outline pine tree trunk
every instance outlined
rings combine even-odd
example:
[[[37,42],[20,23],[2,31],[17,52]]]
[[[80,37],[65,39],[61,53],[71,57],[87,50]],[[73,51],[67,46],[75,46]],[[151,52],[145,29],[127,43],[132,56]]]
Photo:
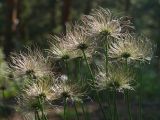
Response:
[[[17,26],[19,22],[18,20],[18,16],[17,12],[18,10],[17,8],[18,4],[18,0],[6,0],[5,9],[6,13],[5,22],[5,36],[4,47],[4,51],[6,59],[9,57],[10,53],[14,48],[13,36],[15,33],[17,29]]]
[[[69,19],[70,12],[71,4],[71,0],[63,0],[62,11],[62,27],[64,32],[66,28],[65,25],[68,21]]]

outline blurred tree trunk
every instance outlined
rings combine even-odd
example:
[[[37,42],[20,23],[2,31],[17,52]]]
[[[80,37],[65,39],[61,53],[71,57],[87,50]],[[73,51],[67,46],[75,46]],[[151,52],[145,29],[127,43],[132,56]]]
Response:
[[[17,17],[16,15],[17,23],[16,30],[15,31],[18,38],[21,39],[24,37],[23,35],[22,22],[21,21],[22,17],[21,19],[22,9],[22,2],[24,1],[20,0],[17,0],[17,7],[16,11]]]
[[[49,6],[50,4],[49,8],[50,6],[50,12],[51,18],[50,22],[51,20],[50,25],[51,23],[51,29],[55,29],[53,28],[56,27],[55,18],[56,20],[55,15],[56,13],[55,8],[57,1],[58,0],[49,0]]]
[[[71,4],[71,0],[63,0],[62,7],[62,27],[64,32],[66,28],[65,25],[68,21],[69,19],[70,12]]]
[[[14,48],[13,36],[17,29],[17,26],[19,22],[18,19],[18,0],[6,0],[5,9],[6,13],[5,24],[6,28],[5,26],[5,34],[4,49],[5,57],[8,58],[10,54],[10,53]]]
[[[93,2],[93,0],[87,0],[86,3],[86,7],[84,13],[84,14],[88,15],[90,12],[92,8]]]
[[[125,9],[124,9],[126,13],[128,13],[130,9],[131,5],[131,1],[129,0],[125,0]]]

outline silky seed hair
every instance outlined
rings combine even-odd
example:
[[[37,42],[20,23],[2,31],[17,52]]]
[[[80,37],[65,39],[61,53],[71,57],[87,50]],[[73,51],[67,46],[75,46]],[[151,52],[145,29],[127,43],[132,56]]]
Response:
[[[86,51],[85,52],[87,56],[87,57],[91,57],[93,52],[94,52],[95,44],[95,42],[91,41],[89,37],[87,36],[83,27],[77,24],[73,25],[69,25],[69,23],[66,27],[67,31],[66,29],[67,33],[66,31],[66,41],[65,41],[67,48],[71,51],[73,51],[77,53],[75,54],[79,57],[82,57],[82,51]]]
[[[34,76],[34,78],[38,77],[42,77],[46,75],[51,74],[51,71],[50,64],[45,58],[42,53],[39,49],[31,50],[31,48],[28,48],[27,52],[26,53],[24,52],[16,53],[12,53],[11,58],[11,62],[10,66],[13,71],[14,72],[16,76],[30,75]]]
[[[49,43],[51,43],[51,46],[49,50],[46,50],[49,52],[49,56],[54,58],[55,59],[60,60],[64,60],[71,59],[76,57],[76,55],[74,51],[69,50],[67,43],[66,36],[64,35],[60,35],[62,36],[55,36],[53,37],[53,41]]]
[[[134,80],[135,76],[134,71],[129,68],[125,67],[127,66],[121,65],[113,65],[109,67],[109,70],[107,76],[106,73],[105,69],[101,66],[99,69],[99,71],[97,75],[96,76],[96,80],[94,86],[96,89],[101,90],[105,90],[107,89],[112,90],[116,90],[120,92],[124,92],[125,89],[132,90],[134,90],[134,86],[132,85],[135,79]]]
[[[26,84],[24,88],[23,87],[24,94],[25,94],[30,97],[37,97],[42,95],[46,100],[54,100],[55,98],[55,94],[52,89],[52,86],[53,84],[51,80],[48,80],[51,78],[48,78],[44,77],[46,78],[41,78],[35,81],[30,81],[30,83]]]
[[[68,80],[60,80],[59,78],[59,80],[55,82],[53,87],[52,88],[55,93],[58,93],[56,94],[59,99],[64,98],[68,99],[66,100],[77,101],[82,100],[82,96],[83,98],[86,94],[86,93],[83,89],[82,91],[82,87],[81,85],[81,89],[78,84],[75,83]]]
[[[138,36],[136,37],[129,34],[122,36],[118,42],[116,39],[114,43],[113,41],[109,47],[109,51],[108,53],[110,58],[117,59],[117,60],[128,59],[126,60],[140,61],[144,62],[146,61],[150,61],[153,56],[154,48],[154,44],[152,44],[151,40],[143,36]]]
[[[51,105],[52,101],[56,100],[57,99],[57,95],[56,94],[52,89],[55,78],[54,80],[54,76],[44,76],[46,77],[41,78],[43,77],[37,79],[33,81],[34,80],[26,80],[24,85],[20,87],[20,93],[17,97],[18,107],[21,112],[24,113],[27,111],[32,112],[34,112],[39,109],[39,99],[40,99],[44,100],[42,102],[46,105]]]
[[[109,9],[104,9],[100,7],[99,9],[94,9],[96,10],[92,11],[90,15],[84,15],[82,18],[82,20],[84,24],[85,27],[86,25],[86,30],[89,35],[92,36],[105,36],[103,37],[107,36],[111,36],[115,38],[119,38],[120,35],[121,37],[123,25],[122,22],[122,20],[120,20],[117,18],[115,18]]]

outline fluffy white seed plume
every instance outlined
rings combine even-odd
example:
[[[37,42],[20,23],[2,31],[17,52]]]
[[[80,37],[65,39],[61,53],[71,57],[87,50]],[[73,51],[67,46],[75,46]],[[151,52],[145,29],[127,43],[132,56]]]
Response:
[[[134,90],[132,83],[133,83],[134,79],[135,75],[134,77],[134,72],[130,69],[123,65],[120,65],[116,66],[112,65],[109,69],[108,75],[106,75],[106,72],[104,68],[102,66],[99,70],[98,74],[96,76],[95,86],[94,87],[99,90],[103,90],[108,89],[112,90],[116,89],[117,91],[122,92],[126,89],[130,90]]]
[[[56,94],[58,98],[66,98],[68,100],[74,101],[78,101],[82,99],[82,96],[83,98],[86,94],[86,91],[82,90],[82,85],[80,88],[79,85],[68,80],[61,80],[59,79],[54,85],[52,88],[53,90]]]
[[[86,35],[84,28],[82,26],[75,24],[77,25],[71,26],[73,25],[67,25],[66,41],[65,42],[67,47],[70,51],[74,51],[78,57],[81,57],[82,55],[82,51],[86,51],[85,52],[87,56],[88,57],[92,56],[93,50],[94,52],[95,44],[92,40],[88,39],[90,38]]]
[[[149,41],[149,39],[142,36],[134,37],[129,34],[123,36],[121,36],[119,41],[116,41],[112,43],[109,47],[109,57],[112,58],[121,59],[125,59],[139,61],[150,61],[153,56],[154,49],[154,45],[152,43],[150,39]]]
[[[28,49],[27,53],[22,52],[20,53],[13,53],[11,57],[11,62],[10,66],[13,70],[15,74],[19,76],[20,75],[33,75],[35,77],[42,77],[51,73],[50,65],[47,61],[43,55],[40,51],[40,50],[37,49],[33,51],[29,48]]]
[[[55,99],[55,95],[52,89],[52,85],[53,85],[52,81],[48,80],[48,78],[41,78],[36,81],[32,82],[31,82],[25,86],[24,90],[23,88],[24,94],[25,94],[30,97],[35,97],[35,98],[42,95],[43,96],[44,96],[46,100],[53,100]]]
[[[54,58],[55,59],[61,60],[59,59],[64,60],[70,59],[76,57],[76,55],[74,51],[72,51],[68,48],[68,44],[66,38],[66,36],[64,35],[60,36],[61,37],[57,36],[54,36],[53,40],[55,41],[50,42],[51,44],[51,46],[49,50],[48,50],[50,54],[50,56]]]
[[[115,38],[119,38],[124,30],[122,32],[123,26],[122,21],[119,19],[114,17],[112,13],[111,13],[109,9],[104,9],[100,7],[99,9],[95,9],[90,15],[87,15],[83,16],[82,20],[84,24],[85,28],[86,26],[87,33],[91,36],[95,36],[99,35],[108,36],[108,35],[113,37]]]

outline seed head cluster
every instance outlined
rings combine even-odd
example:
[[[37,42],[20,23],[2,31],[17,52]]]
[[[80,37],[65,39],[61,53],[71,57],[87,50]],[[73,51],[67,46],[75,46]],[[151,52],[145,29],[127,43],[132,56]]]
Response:
[[[127,20],[123,20],[123,17],[115,17],[113,13],[108,9],[99,8],[92,11],[90,15],[84,15],[81,20],[81,24],[76,23],[75,25],[66,25],[66,33],[62,35],[52,37],[54,38],[50,43],[50,49],[48,49],[46,53],[49,56],[44,57],[43,53],[38,49],[32,51],[30,47],[27,52],[14,53],[11,57],[11,62],[10,66],[12,70],[16,77],[26,77],[20,87],[21,89],[20,94],[18,100],[23,109],[31,110],[35,111],[39,113],[41,111],[43,117],[43,107],[44,103],[49,103],[48,105],[52,104],[57,104],[56,100],[64,102],[65,104],[64,100],[70,100],[74,102],[79,100],[83,101],[85,97],[90,95],[89,93],[93,93],[94,90],[98,91],[105,90],[116,90],[116,92],[123,92],[126,90],[134,90],[135,88],[134,84],[136,80],[134,69],[128,61],[133,61],[136,65],[136,61],[144,62],[151,61],[154,51],[154,47],[153,42],[149,39],[143,36],[138,36],[134,33],[130,33],[126,29],[133,28],[131,21]],[[102,63],[99,67],[94,67],[95,59],[94,54],[99,53],[105,56],[105,61],[102,61],[107,64],[105,65]],[[58,60],[62,60],[58,70],[58,72],[53,72],[56,64]],[[109,42],[104,42],[104,46],[99,46],[102,38],[106,41],[108,41],[110,36],[113,40]],[[66,80],[58,79],[65,74]],[[86,68],[88,68],[90,74],[90,78],[89,76]],[[103,50],[99,52],[99,48],[102,48]],[[76,64],[78,59],[79,65]],[[83,81],[79,78],[86,79]],[[85,89],[92,90],[89,92]],[[49,61],[53,61],[52,65]],[[92,62],[87,61],[91,60]],[[80,60],[77,58],[81,58]]]
[[[110,46],[109,52],[109,56],[110,58],[125,59],[129,59],[135,61],[150,61],[153,55],[153,49],[151,41],[149,39],[142,36],[140,36],[134,37],[129,34],[128,34],[124,36],[122,36],[120,41],[113,42]]]
[[[135,79],[135,76],[133,70],[132,70],[128,68],[126,70],[126,66],[122,65],[121,66],[113,65],[109,68],[109,72],[107,76],[106,73],[105,69],[101,66],[99,69],[99,71],[97,75],[96,74],[95,88],[101,90],[109,89],[110,90],[115,90],[115,89],[120,92],[122,92],[127,89],[130,90],[134,90],[134,86],[132,86],[133,83]]]

